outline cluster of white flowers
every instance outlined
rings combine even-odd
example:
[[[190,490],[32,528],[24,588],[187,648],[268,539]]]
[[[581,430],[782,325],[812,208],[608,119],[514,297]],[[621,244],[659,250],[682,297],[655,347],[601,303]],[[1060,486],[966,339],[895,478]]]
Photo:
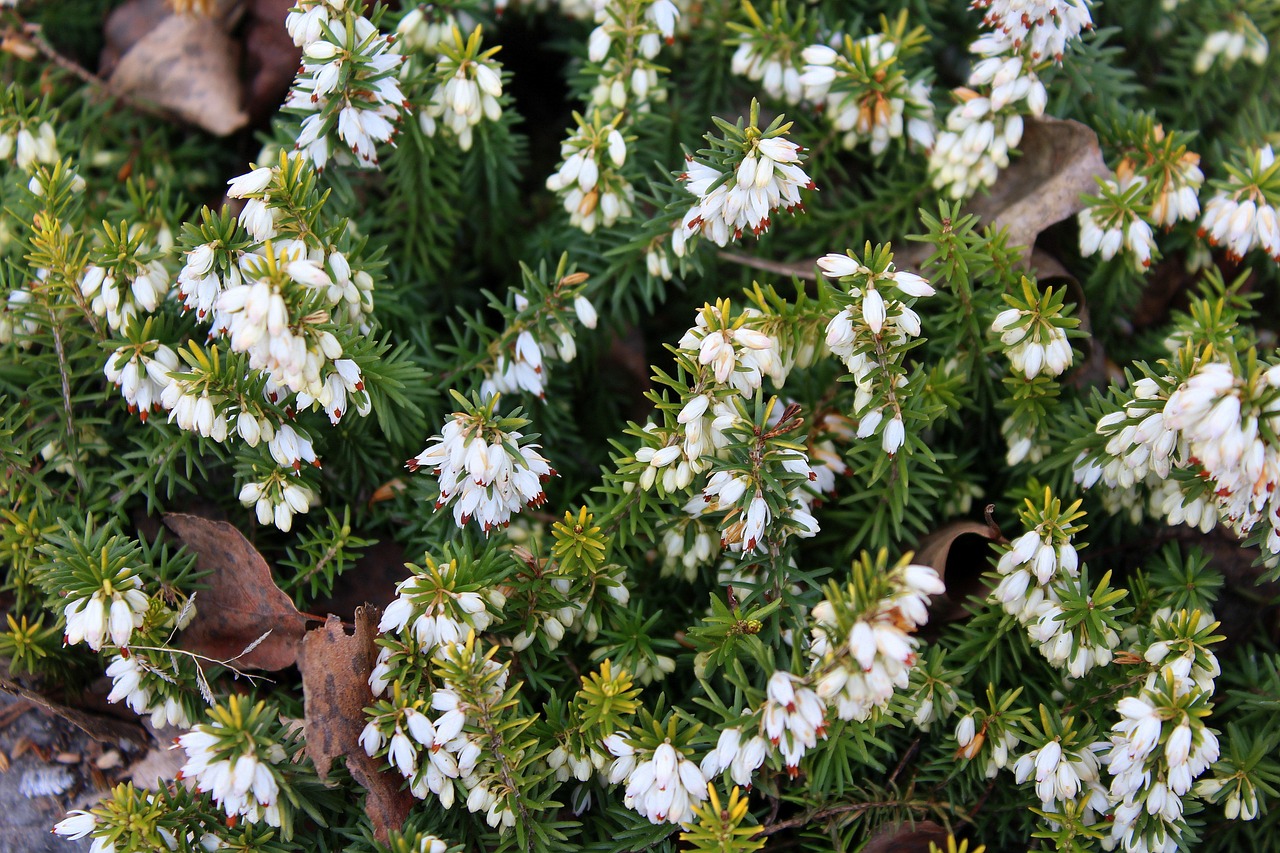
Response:
[[[1070,677],[1079,678],[1096,666],[1105,666],[1111,662],[1121,639],[1112,628],[1104,626],[1101,636],[1093,636],[1087,632],[1083,622],[1070,628],[1061,603],[1061,594],[1068,589],[1077,595],[1089,595],[1077,577],[1059,579],[1045,589],[1045,600],[1041,601],[1024,624],[1032,641],[1037,644],[1039,651],[1054,667],[1066,668]]]
[[[1136,267],[1140,271],[1150,266],[1155,246],[1154,231],[1138,210],[1136,203],[1145,193],[1147,181],[1140,175],[1132,174],[1102,181],[1100,195],[1077,214],[1080,227],[1079,246],[1083,256],[1098,254],[1105,260],[1110,260],[1124,248]]]
[[[187,754],[187,759],[181,770],[182,776],[195,782],[197,790],[210,794],[230,818],[243,816],[248,823],[266,822],[270,826],[280,827],[282,818],[279,800],[279,783],[275,766],[287,760],[285,751],[279,744],[272,744],[264,750],[257,749],[251,740],[237,739],[229,741],[225,734],[225,727],[219,720],[209,724],[198,725],[177,739]],[[236,744],[237,750],[228,750],[230,743]]]
[[[978,57],[967,82],[971,88],[959,88],[954,93],[960,102],[952,109],[932,151],[929,166],[933,186],[959,199],[993,183],[999,171],[1009,164],[1009,153],[1021,142],[1024,115],[1041,116],[1047,103],[1047,92],[1035,69],[1048,60],[1060,61],[1067,45],[1092,25],[1087,0],[976,0],[973,7],[985,10],[985,24],[993,30],[972,43],[969,51]]]
[[[538,450],[539,445],[528,442],[518,430],[503,431],[482,413],[455,412],[445,424],[441,433],[433,437],[423,452],[405,464],[411,472],[423,467],[432,471],[439,480],[439,496],[436,502],[436,510],[452,503],[456,525],[463,528],[474,518],[487,533],[495,527],[508,525],[511,515],[526,505],[535,509],[547,500],[541,484],[556,473]]]
[[[955,730],[955,735],[959,748],[958,756],[972,760],[981,754],[984,746],[989,743],[992,747],[988,750],[983,766],[984,777],[988,779],[995,779],[999,770],[1010,766],[1012,751],[1019,745],[1019,740],[1011,726],[1005,724],[1001,718],[991,714],[984,719],[982,729],[978,729],[976,715],[970,712],[961,718]]]
[[[123,700],[129,708],[139,715],[150,715],[152,725],[157,728],[169,726],[188,728],[191,722],[184,708],[175,696],[159,694],[149,682],[153,676],[162,680],[163,676],[154,676],[141,660],[137,651],[127,657],[115,655],[105,673],[114,681],[106,701],[113,703]]]
[[[178,360],[172,349],[156,340],[150,340],[140,345],[126,344],[116,349],[107,359],[104,370],[107,380],[119,388],[130,413],[137,413],[141,421],[145,423],[151,411],[161,407],[161,395],[171,382],[170,373],[178,368]]]
[[[990,596],[1008,612],[1019,620],[1041,653],[1054,666],[1067,669],[1072,677],[1078,678],[1094,667],[1109,664],[1120,639],[1113,629],[1104,628],[1101,636],[1092,636],[1083,622],[1070,627],[1064,615],[1062,595],[1089,596],[1089,591],[1082,589],[1078,554],[1071,541],[1071,530],[1046,518],[1013,541],[997,563],[997,571],[1002,577]],[[1024,523],[1035,523],[1035,517],[1024,513]]]
[[[456,559],[440,565],[428,555],[425,568],[410,566],[412,574],[396,586],[397,596],[384,611],[379,624],[379,632],[412,633],[423,654],[442,654],[446,647],[466,642],[469,632],[484,632],[493,621],[492,606],[499,614],[506,599],[496,588],[484,595],[474,590],[458,590],[458,567]],[[371,679],[375,695],[381,695],[385,679],[376,666]],[[384,647],[377,664],[385,668],[389,650]]]
[[[1067,45],[1093,26],[1089,8],[1091,0],[974,0],[972,7],[984,11],[984,25],[1005,34],[1017,50],[1024,51],[1035,61],[1050,60],[1061,61]]]
[[[895,690],[908,688],[919,642],[913,633],[929,620],[927,609],[930,597],[946,590],[936,571],[926,566],[910,564],[896,568],[886,577],[891,592],[878,602],[861,602],[843,597],[834,602],[827,597],[814,606],[812,613],[811,671],[816,679],[815,691],[829,706],[834,705],[838,719],[866,721],[876,709],[886,709]]]
[[[53,126],[49,122],[41,121],[38,125],[28,122],[17,122],[15,126],[0,131],[0,160],[7,160],[13,155],[17,169],[29,173],[39,164],[51,165],[58,161],[56,133]]]
[[[107,580],[101,589],[89,596],[73,598],[64,608],[66,645],[75,645],[84,641],[93,651],[99,651],[108,639],[119,648],[127,647],[135,629],[141,627],[150,605],[150,598],[142,588],[141,578],[127,571]]]
[[[1137,694],[1122,698],[1116,707],[1121,719],[1113,726],[1104,757],[1111,779],[1110,796],[1114,809],[1109,838],[1104,839],[1104,849],[1175,851],[1182,848],[1179,843],[1185,796],[1192,792],[1193,782],[1218,759],[1220,751],[1216,733],[1205,724],[1214,678],[1220,673],[1215,655],[1189,638],[1214,623],[1208,614],[1164,611],[1156,615],[1155,626],[1164,627],[1169,639],[1159,639],[1149,645],[1144,658],[1155,668]]]
[[[434,74],[437,81],[426,107],[419,112],[420,127],[427,136],[434,136],[441,124],[455,137],[461,150],[469,151],[473,143],[473,130],[483,119],[494,123],[501,119],[502,109],[500,101],[503,91],[501,64],[492,58],[497,49],[479,53],[481,29],[477,27],[464,45],[460,31],[453,29],[454,49],[446,49],[437,64]]]
[[[649,111],[651,103],[664,101],[667,93],[659,84],[659,66],[654,62],[664,42],[672,43],[681,12],[671,0],[618,0],[597,3],[593,16],[597,26],[587,38],[588,59],[596,68],[597,76],[591,91],[592,106],[619,111]]]
[[[319,505],[319,497],[306,483],[296,478],[283,476],[279,471],[274,471],[261,481],[247,481],[237,496],[242,505],[254,508],[259,524],[272,524],[284,533],[290,531],[294,514],[306,514],[314,506]]]
[[[353,162],[362,167],[377,167],[377,143],[391,141],[402,111],[409,108],[396,76],[404,59],[392,38],[381,34],[367,18],[344,9],[345,3],[328,0],[302,0],[289,17],[293,24],[289,29],[295,43],[303,48],[302,65],[284,107],[304,115],[295,146],[321,171],[332,156],[339,162]],[[332,137],[335,130],[340,144],[335,144]]]
[[[761,729],[773,747],[781,753],[789,776],[797,777],[799,762],[806,752],[816,746],[818,737],[826,737],[826,703],[816,692],[805,685],[804,681],[788,672],[779,670],[773,673],[767,684],[766,697],[761,716]]]
[[[1013,770],[1016,782],[1021,784],[1034,777],[1036,793],[1045,811],[1055,811],[1060,803],[1083,799],[1085,808],[1082,819],[1087,825],[1095,822],[1098,814],[1106,814],[1109,804],[1106,787],[1101,784],[1101,765],[1097,755],[1103,744],[1091,744],[1078,748],[1065,749],[1060,739],[1055,736],[1036,749],[1024,754],[1014,763]]]
[[[767,375],[778,387],[785,382],[784,366],[779,357],[777,342],[769,335],[753,327],[753,321],[761,315],[752,309],[745,310],[732,319],[728,317],[728,303],[722,300],[715,306],[706,303],[698,312],[694,326],[688,329],[678,343],[678,348],[692,356],[696,352],[696,362],[710,369],[717,385],[730,387],[746,398],[752,397]],[[715,407],[710,396],[701,395],[690,400],[681,412],[680,422],[687,425],[693,423]]]
[[[816,189],[816,185],[799,165],[801,147],[779,136],[754,139],[745,144],[744,155],[728,173],[688,156],[687,169],[681,176],[687,191],[698,198],[675,232],[673,248],[677,255],[682,255],[689,239],[701,233],[721,247],[738,238],[746,231],[758,235],[770,228],[772,212],[780,208],[790,211],[802,207],[800,191]]]
[[[451,10],[433,6],[417,5],[404,15],[397,24],[396,33],[404,50],[410,52],[415,51],[430,55],[438,54],[440,45],[451,39],[453,30],[463,28]]]
[[[1252,19],[1241,10],[1227,18],[1233,25],[1231,29],[1216,30],[1208,34],[1197,53],[1192,66],[1194,73],[1202,76],[1218,63],[1225,70],[1230,70],[1240,59],[1246,59],[1258,67],[1264,65],[1269,54],[1269,43],[1266,36]]]
[[[1046,321],[1039,312],[1011,307],[998,314],[992,323],[991,330],[999,335],[1006,354],[1015,371],[1024,375],[1029,380],[1040,374],[1051,377],[1061,375],[1073,362],[1073,353],[1064,328]]]
[[[683,437],[676,443],[670,443],[660,447],[644,446],[637,451],[635,459],[648,465],[638,482],[642,489],[651,488],[661,474],[661,484],[664,491],[670,493],[686,488],[692,483],[694,476],[710,467],[712,457],[729,444],[728,428],[739,421],[740,417],[735,407],[725,399],[706,393],[690,397],[677,417]],[[656,425],[648,424],[646,431],[656,431]]]
[[[1068,536],[1061,535],[1055,526],[1045,525],[1043,530],[1037,529],[1029,530],[1012,541],[997,563],[997,571],[1002,578],[991,594],[1006,611],[1025,623],[1035,619],[1040,605],[1050,598],[1049,588],[1056,579],[1063,577],[1077,577],[1079,573],[1078,555]]]
[[[800,78],[806,99],[821,106],[826,117],[842,136],[843,147],[850,149],[869,139],[872,154],[881,154],[891,141],[902,138],[904,130],[910,139],[926,150],[932,149],[935,141],[934,115],[929,85],[923,77],[909,78],[903,69],[899,43],[892,38],[881,34],[871,34],[850,43],[850,55],[846,56],[824,44],[811,45],[803,50],[804,72]]]
[[[1011,467],[1024,462],[1036,463],[1044,459],[1051,449],[1044,431],[1037,425],[1030,426],[1011,415],[1001,421],[1000,432],[1006,444],[1006,464]]]
[[[333,424],[353,405],[363,417],[371,407],[358,365],[343,357],[343,348],[331,332],[318,328],[318,322],[341,318],[365,330],[372,307],[372,279],[365,271],[354,271],[341,251],[310,246],[300,239],[275,239],[274,209],[270,206],[270,188],[278,170],[264,166],[230,181],[229,197],[250,199],[239,217],[253,238],[263,244],[239,255],[233,271],[221,277],[214,268],[215,247],[207,244],[190,252],[179,279],[186,306],[210,316],[214,336],[228,337],[232,351],[248,353],[250,367],[263,373],[273,387],[297,394],[296,406],[300,410],[317,405],[325,408]]]
[[[848,294],[854,301],[834,317],[827,326],[825,340],[832,353],[842,360],[853,376],[856,386],[854,413],[861,412],[856,432],[857,438],[868,438],[880,428],[882,448],[886,454],[895,455],[905,441],[905,426],[893,392],[906,380],[903,376],[886,371],[884,350],[894,348],[921,334],[920,318],[905,300],[934,295],[934,288],[921,276],[889,266],[878,274],[850,255],[828,254],[817,261],[825,276],[835,279],[850,279]],[[892,387],[879,387],[887,381]]]
[[[479,737],[465,730],[477,712],[463,697],[478,692],[471,686],[465,691],[447,681],[432,692],[429,705],[435,716],[430,718],[420,707],[425,707],[421,700],[413,701],[396,689],[390,707],[384,702],[373,712],[359,739],[368,756],[385,755],[393,767],[410,781],[410,793],[422,800],[433,794],[440,805],[449,810],[457,800],[455,782],[462,787],[468,812],[484,812],[489,827],[507,829],[515,824],[515,814],[500,785],[491,754],[487,755]],[[499,701],[507,687],[508,669],[489,658],[475,641],[474,632],[457,642],[446,643],[437,636],[439,657],[461,663],[477,671],[487,685],[476,700],[484,704]]]
[[[1219,520],[1243,536],[1266,524],[1263,545],[1272,554],[1280,553],[1280,501],[1276,488],[1280,466],[1280,450],[1267,437],[1269,430],[1263,427],[1280,413],[1274,389],[1280,388],[1280,366],[1260,369],[1250,376],[1238,376],[1230,364],[1213,361],[1204,363],[1176,388],[1168,377],[1163,384],[1149,377],[1134,383],[1132,395],[1122,410],[1103,416],[1095,427],[1099,435],[1109,437],[1100,459],[1078,461],[1075,479],[1088,487],[1101,480],[1105,485],[1127,487],[1150,478],[1171,483],[1160,495],[1160,508],[1171,523],[1187,523],[1207,531]],[[1194,469],[1210,486],[1191,495],[1168,478],[1171,468]]]
[[[547,381],[545,362],[552,355],[565,363],[572,362],[577,352],[573,331],[558,320],[551,320],[551,330],[555,337],[553,345],[545,348],[538,335],[538,327],[532,324],[518,332],[513,344],[495,354],[493,367],[487,373],[481,387],[481,397],[488,398],[501,394],[528,392],[544,400]],[[598,322],[598,315],[592,303],[583,294],[573,298],[574,313],[579,322],[588,329],[594,329]],[[528,298],[516,293],[515,306],[517,311],[522,312],[528,308]]]
[[[618,127],[618,120],[602,126],[597,111],[591,124],[575,113],[577,127],[561,145],[561,166],[547,180],[546,187],[561,196],[564,208],[570,215],[570,224],[589,234],[599,225],[609,227],[630,216],[634,197],[634,188],[621,173],[627,154],[627,142]]]
[[[1264,190],[1265,177],[1276,161],[1271,144],[1249,150],[1238,174],[1233,173],[1206,205],[1199,231],[1213,245],[1225,245],[1230,257],[1238,260],[1254,248],[1259,248],[1280,262],[1280,199]]]
[[[19,348],[26,349],[32,345],[31,336],[38,331],[39,325],[31,314],[32,293],[24,288],[14,288],[8,295],[4,303],[0,308],[0,344],[7,344],[16,341]]]
[[[777,514],[772,511],[764,495],[765,486],[759,476],[730,470],[715,471],[710,477],[700,496],[695,496],[685,507],[685,511],[694,516],[723,512],[720,546],[733,552],[745,554],[766,548],[769,534],[775,539],[791,535],[806,539],[817,534],[820,526],[810,511],[813,497],[808,485],[815,477],[803,452],[779,450],[766,453],[760,467],[775,465],[794,477],[794,482],[786,491],[786,502]]]
[[[763,91],[771,98],[784,101],[792,105],[798,105],[804,96],[804,86],[801,81],[804,60],[801,53],[788,41],[776,38],[769,30],[755,30],[742,34],[731,60],[731,72],[761,84]]]
[[[170,291],[171,281],[169,273],[161,261],[154,260],[146,263],[132,262],[112,270],[95,264],[88,265],[78,283],[79,290],[95,314],[106,319],[109,327],[115,332],[142,314],[153,314]]]
[[[708,781],[727,769],[734,784],[744,786],[747,790],[751,790],[754,773],[764,762],[771,750],[770,742],[760,734],[754,735],[743,742],[741,729],[737,727],[728,727],[721,732],[716,745],[703,759],[699,766]]]
[[[684,750],[666,741],[651,749],[639,746],[621,734],[614,734],[605,738],[605,746],[615,758],[609,767],[608,781],[613,784],[626,783],[624,804],[655,824],[666,822],[688,826],[693,820],[693,808],[707,799],[707,781],[703,772]]]
[[[1153,180],[1153,198],[1148,216],[1149,221],[1156,226],[1171,227],[1180,220],[1193,220],[1200,215],[1199,193],[1204,181],[1204,174],[1200,167],[1200,155],[1191,151],[1183,151],[1176,160],[1166,163]],[[1156,142],[1163,142],[1163,128],[1156,127]]]

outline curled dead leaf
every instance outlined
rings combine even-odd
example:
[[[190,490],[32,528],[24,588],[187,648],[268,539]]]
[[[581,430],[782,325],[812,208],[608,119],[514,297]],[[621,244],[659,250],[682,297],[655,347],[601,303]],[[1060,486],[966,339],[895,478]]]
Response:
[[[239,74],[239,46],[224,29],[225,21],[186,15],[169,15],[146,27],[139,38],[123,53],[111,72],[108,82],[112,90],[122,96],[157,106],[216,135],[227,135],[245,126],[250,118],[242,108]]]
[[[963,605],[970,596],[982,594],[985,587],[983,576],[989,569],[990,543],[1002,540],[999,529],[992,523],[967,520],[956,520],[945,524],[920,540],[912,562],[934,568],[942,579],[946,589],[942,596],[935,597],[931,605],[931,622],[955,621],[968,615]]]
[[[234,661],[235,667],[278,670],[295,664],[306,620],[297,610],[290,599],[274,582],[270,568],[263,557],[233,525],[192,515],[170,513],[165,516],[165,523],[196,556],[198,569],[210,572],[202,581],[209,587],[198,592],[197,612],[189,627],[178,636],[182,648],[222,661]]]
[[[394,478],[382,484],[373,492],[368,501],[370,506],[376,503],[393,499],[396,495],[404,491],[407,487],[403,479],[399,478]]]
[[[1103,160],[1096,132],[1077,121],[1043,117],[1026,119],[1023,137],[1019,147],[1021,155],[1002,171],[987,195],[974,198],[966,211],[980,216],[984,223],[1008,229],[1009,245],[1025,246],[1024,263],[1029,261],[1037,237],[1046,228],[1079,212],[1084,206],[1081,196],[1097,192],[1096,178],[1107,178],[1113,176]]]
[[[358,740],[365,723],[364,708],[374,702],[368,681],[376,656],[374,640],[379,613],[377,608],[366,606],[355,610],[355,632],[348,635],[338,617],[330,615],[323,626],[308,632],[303,641],[299,662],[304,694],[306,750],[322,780],[326,780],[335,757],[345,757],[348,773],[368,791],[365,806],[374,827],[376,838],[385,844],[390,829],[397,829],[404,823],[414,799],[403,787],[403,779],[392,771],[381,771],[381,762],[368,756]]]

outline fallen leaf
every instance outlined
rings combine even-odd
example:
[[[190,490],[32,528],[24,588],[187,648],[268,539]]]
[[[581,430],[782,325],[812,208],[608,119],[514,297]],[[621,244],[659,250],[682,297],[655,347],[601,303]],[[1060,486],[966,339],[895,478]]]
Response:
[[[1026,118],[1023,137],[1019,147],[1021,155],[1002,171],[987,195],[973,199],[966,211],[980,216],[984,223],[1008,229],[1009,245],[1025,246],[1024,262],[1028,261],[1038,235],[1048,227],[1079,212],[1085,206],[1080,196],[1097,192],[1096,178],[1112,177],[1112,173],[1104,163],[1096,133],[1085,125],[1075,121],[1045,118]]]
[[[165,523],[197,557],[197,569],[210,572],[203,580],[209,588],[198,592],[197,613],[189,627],[179,637],[181,647],[223,661],[234,661],[235,667],[277,670],[293,665],[303,636],[305,619],[294,606],[290,598],[276,586],[267,562],[233,525],[192,515],[170,513],[165,516]],[[269,635],[255,644],[269,630]]]
[[[956,520],[946,524],[924,537],[919,543],[912,561],[917,564],[931,567],[937,571],[946,588],[944,594],[934,598],[930,607],[932,623],[959,620],[967,615],[964,605],[969,596],[982,594],[984,587],[983,574],[989,570],[990,543],[999,540],[1001,532],[990,523],[967,520]]]
[[[404,780],[396,773],[380,770],[381,762],[369,757],[358,740],[365,723],[364,708],[374,702],[368,681],[376,656],[374,640],[379,612],[377,608],[366,606],[355,609],[355,634],[347,634],[337,616],[330,615],[323,626],[308,632],[303,640],[299,662],[304,694],[306,752],[313,762],[322,781],[326,779],[334,759],[345,755],[347,771],[367,792],[365,808],[373,824],[376,838],[385,844],[389,830],[401,828],[413,803],[413,797],[403,787]]]
[[[220,137],[246,126],[250,117],[242,108],[239,74],[239,45],[224,31],[225,19],[185,15],[169,15],[151,26],[121,57],[108,78],[108,85],[119,95],[157,106]]]

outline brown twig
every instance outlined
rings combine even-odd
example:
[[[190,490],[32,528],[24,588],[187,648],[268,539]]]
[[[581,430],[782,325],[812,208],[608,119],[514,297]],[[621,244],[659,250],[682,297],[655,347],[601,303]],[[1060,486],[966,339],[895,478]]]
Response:
[[[10,34],[23,39],[54,65],[94,88],[142,113],[170,121],[173,117],[167,112],[157,107],[114,89],[108,81],[90,71],[80,64],[58,52],[44,37],[40,25],[24,24],[21,33]]]
[[[105,743],[118,743],[122,737],[127,737],[139,743],[144,743],[148,740],[145,730],[140,726],[122,721],[99,717],[56,703],[37,693],[5,677],[0,676],[0,690],[26,701],[46,712],[67,722],[79,729],[92,739]]]
[[[717,257],[728,262],[751,268],[786,276],[794,276],[806,281],[818,281],[818,276],[813,270],[814,263],[806,264],[777,262],[725,250],[717,251]]]
[[[926,811],[935,809],[939,804],[929,801],[910,801],[891,800],[886,801],[859,803],[848,803],[817,810],[800,816],[775,823],[766,824],[754,837],[766,837],[785,830],[805,826],[825,818],[846,814],[854,814],[877,808],[903,807],[915,810]]]

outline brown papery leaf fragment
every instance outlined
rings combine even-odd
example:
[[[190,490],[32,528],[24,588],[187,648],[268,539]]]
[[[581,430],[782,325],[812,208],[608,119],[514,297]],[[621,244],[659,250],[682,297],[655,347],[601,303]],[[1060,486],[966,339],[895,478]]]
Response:
[[[165,516],[165,523],[197,557],[196,568],[211,572],[201,580],[210,588],[198,592],[195,617],[189,627],[179,635],[180,647],[244,668],[279,670],[295,664],[306,620],[297,610],[288,596],[276,586],[267,562],[233,525],[192,515],[171,513]],[[240,654],[268,631],[272,632],[245,655]]]
[[[241,86],[239,78],[239,47],[229,36],[219,21],[197,16],[171,15],[158,22],[132,45],[115,66],[108,81],[112,90],[121,95],[157,106],[216,135],[227,135],[245,126],[249,115],[241,108]]]
[[[339,618],[330,615],[323,626],[308,632],[303,640],[299,662],[304,694],[306,750],[322,780],[326,779],[334,759],[345,755],[347,772],[368,791],[365,807],[374,827],[376,839],[385,844],[389,830],[401,828],[413,803],[413,797],[403,787],[403,779],[392,771],[380,771],[381,762],[368,756],[358,740],[366,722],[363,710],[374,701],[368,682],[376,657],[374,639],[379,613],[377,608],[366,606],[355,610],[355,634],[347,634]]]
[[[1000,532],[990,524],[968,520],[956,520],[945,524],[922,539],[911,562],[936,569],[946,588],[944,595],[935,597],[931,603],[931,623],[957,620],[966,617],[964,603],[969,596],[981,594],[983,590],[982,576],[989,568],[990,543],[1000,539]]]
[[[966,211],[979,215],[984,223],[1008,229],[1008,245],[1025,247],[1024,263],[1028,261],[1038,235],[1048,227],[1077,213],[1085,207],[1081,195],[1096,193],[1098,188],[1095,178],[1108,178],[1113,175],[1103,160],[1096,133],[1084,124],[1071,120],[1027,117],[1025,121],[1023,137],[1019,145],[1021,155],[1002,171],[987,195],[973,199]]]

